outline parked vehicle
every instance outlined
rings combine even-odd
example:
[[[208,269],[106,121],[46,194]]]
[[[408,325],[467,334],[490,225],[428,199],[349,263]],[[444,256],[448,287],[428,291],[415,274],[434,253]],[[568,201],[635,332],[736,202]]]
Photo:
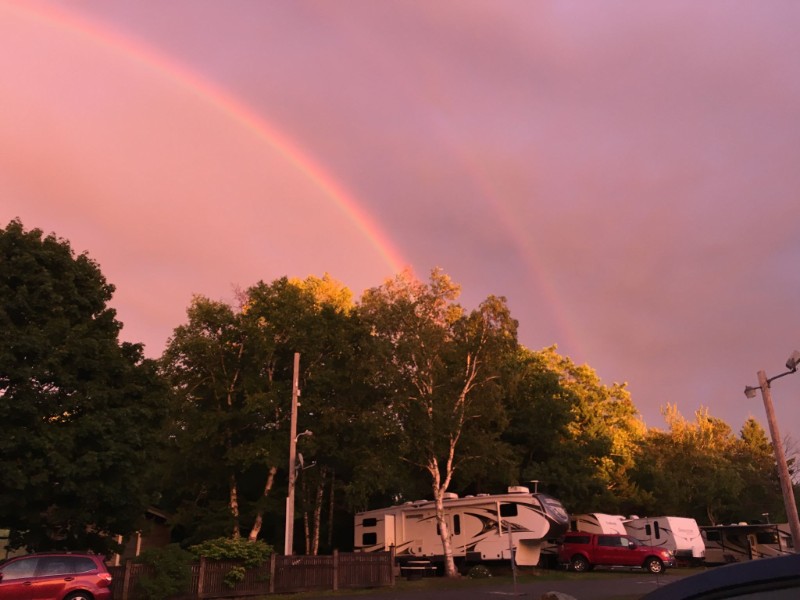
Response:
[[[613,515],[602,513],[583,513],[575,515],[570,515],[570,524],[569,531],[591,533],[611,533],[622,534],[626,533],[623,523],[625,517],[621,515]],[[542,546],[539,566],[552,569],[559,568],[558,549],[561,540],[549,538]]]
[[[48,553],[44,554],[33,554],[12,558],[0,566],[0,600],[17,600],[31,598],[38,600],[111,600],[112,596],[110,587],[112,579],[102,557],[89,554]]]
[[[700,529],[695,519],[675,516],[660,516],[654,517],[631,518],[623,523],[627,534],[635,539],[638,543],[662,546],[672,551],[677,560],[698,564],[703,562],[706,550]]]
[[[705,563],[715,565],[736,562],[740,562],[789,554],[794,552],[794,547],[788,525],[770,524],[755,524],[739,523],[739,524],[703,526],[701,532],[705,542],[706,550]]]
[[[578,572],[591,571],[595,566],[644,568],[652,573],[661,573],[664,569],[675,565],[674,555],[665,547],[639,545],[631,536],[616,534],[597,534],[582,532],[571,532],[566,534],[559,547],[558,558],[560,563]]]
[[[482,494],[460,498],[455,494],[448,494],[444,501],[445,515],[450,533],[454,557],[461,562],[479,562],[510,559],[513,547],[516,564],[534,566],[539,563],[541,547],[546,539],[559,537],[567,531],[570,519],[560,501],[544,493],[531,493],[527,487],[515,486],[508,489],[508,493],[494,495]],[[433,562],[443,561],[443,548],[437,524],[434,501],[423,500],[385,508],[358,513],[355,517],[355,551],[360,552],[384,551],[394,547],[399,563],[422,557]]]
[[[570,521],[570,531],[593,533],[610,533],[625,534],[627,533],[624,525],[625,517],[621,515],[613,515],[602,513],[585,513],[571,516]]]
[[[675,581],[657,589],[644,596],[643,600],[722,600],[730,598],[741,600],[769,599],[774,600],[794,600],[800,596],[800,554],[790,554],[785,556],[769,558],[754,562],[750,561],[718,567]]]

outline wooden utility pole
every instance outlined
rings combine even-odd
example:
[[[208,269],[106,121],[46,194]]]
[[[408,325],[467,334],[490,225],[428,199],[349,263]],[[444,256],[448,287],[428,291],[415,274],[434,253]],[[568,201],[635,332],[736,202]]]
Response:
[[[288,494],[286,501],[285,548],[284,554],[288,556],[293,555],[295,488],[296,476],[297,415],[299,391],[298,383],[299,377],[299,364],[300,354],[295,352],[294,359],[292,389],[290,431],[289,462]]]
[[[778,470],[779,477],[789,524],[793,540],[793,550],[796,554],[800,548],[800,521],[793,491],[793,486],[786,459],[771,398],[770,383],[764,371],[762,370],[757,373],[760,388],[765,408]]]

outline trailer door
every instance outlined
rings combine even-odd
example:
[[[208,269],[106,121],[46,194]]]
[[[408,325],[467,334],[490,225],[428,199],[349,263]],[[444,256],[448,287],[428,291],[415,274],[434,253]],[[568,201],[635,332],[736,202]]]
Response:
[[[385,518],[384,531],[384,548],[387,550],[392,547],[396,545],[395,515],[391,515],[387,514]]]

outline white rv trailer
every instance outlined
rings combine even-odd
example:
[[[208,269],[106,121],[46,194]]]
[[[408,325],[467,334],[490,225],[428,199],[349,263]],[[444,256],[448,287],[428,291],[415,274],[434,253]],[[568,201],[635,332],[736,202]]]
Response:
[[[738,524],[706,526],[701,527],[702,535],[705,541],[706,551],[705,563],[712,565],[746,561],[794,553],[791,535],[787,524],[754,524],[740,523]]]
[[[513,546],[516,564],[533,566],[539,563],[541,545],[549,538],[557,538],[567,531],[569,518],[563,506],[557,499],[542,493],[531,493],[528,488],[515,486],[508,489],[508,493],[495,495],[482,494],[460,498],[456,494],[448,493],[444,501],[445,516],[450,533],[454,558],[466,562],[475,562],[510,559]],[[424,558],[433,562],[443,561],[444,556],[441,538],[437,526],[434,501],[423,500],[355,514],[355,547],[356,552],[386,551],[394,547],[398,561],[402,563],[410,559]]]
[[[633,518],[624,522],[626,533],[642,544],[654,546],[662,546],[672,551],[677,559],[689,562],[703,562],[705,555],[705,545],[699,528],[695,519],[691,518],[672,516]]]
[[[603,534],[627,534],[624,524],[625,517],[621,515],[613,515],[602,513],[585,513],[570,516],[570,531]]]

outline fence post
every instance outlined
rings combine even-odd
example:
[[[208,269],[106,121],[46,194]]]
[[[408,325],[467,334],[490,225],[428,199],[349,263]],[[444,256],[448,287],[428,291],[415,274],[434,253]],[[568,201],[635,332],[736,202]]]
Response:
[[[276,554],[277,553],[273,552],[270,557],[270,567],[269,590],[270,593],[275,593],[275,585],[276,563]]]
[[[390,548],[389,564],[390,580],[391,586],[395,586],[395,568],[396,552],[396,548],[393,544]]]
[[[132,561],[128,559],[125,563],[122,591],[122,600],[127,600],[129,594],[130,578],[130,574],[132,567]]]
[[[204,588],[204,580],[205,568],[206,564],[205,557],[201,556],[199,562],[198,581],[198,585],[197,594],[198,598],[203,598]]]
[[[333,549],[333,591],[338,591],[339,587],[338,585],[339,579],[339,556],[338,549]]]

